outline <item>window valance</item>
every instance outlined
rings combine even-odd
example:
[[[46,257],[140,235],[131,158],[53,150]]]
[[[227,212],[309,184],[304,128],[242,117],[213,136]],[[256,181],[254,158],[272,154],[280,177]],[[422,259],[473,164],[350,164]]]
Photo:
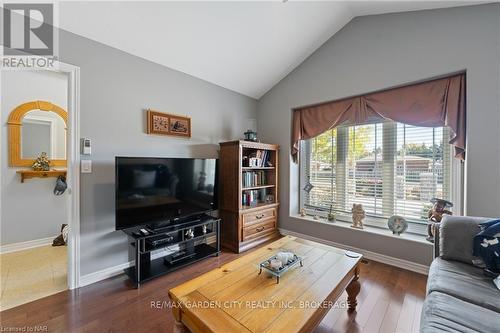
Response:
[[[319,135],[329,129],[345,124],[356,125],[385,120],[389,120],[410,125],[426,127],[433,127],[448,126],[450,130],[450,138],[449,143],[455,147],[455,157],[465,159],[466,128],[465,73],[443,78],[363,95],[296,109],[293,112],[292,137],[292,147],[291,152],[293,160],[297,161],[300,140],[306,140]]]

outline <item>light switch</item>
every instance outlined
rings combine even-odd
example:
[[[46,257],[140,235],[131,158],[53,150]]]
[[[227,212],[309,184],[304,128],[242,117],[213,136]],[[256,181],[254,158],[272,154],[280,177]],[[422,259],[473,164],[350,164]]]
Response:
[[[92,160],[81,160],[81,173],[92,173]]]

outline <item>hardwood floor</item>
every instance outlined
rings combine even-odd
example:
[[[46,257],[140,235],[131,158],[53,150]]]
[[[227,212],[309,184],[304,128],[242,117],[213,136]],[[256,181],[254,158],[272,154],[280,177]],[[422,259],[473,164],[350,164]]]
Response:
[[[170,309],[165,306],[168,301],[168,289],[226,263],[244,254],[224,252],[218,257],[210,258],[145,284],[139,289],[133,289],[130,282],[123,274],[77,290],[62,292],[0,313],[0,324],[3,332],[8,327],[40,327],[48,332],[172,332],[173,320]],[[334,332],[379,332],[383,333],[398,332],[418,332],[420,315],[425,292],[426,276],[376,262],[371,261],[362,265],[360,277],[361,291],[358,297],[358,305],[356,313],[348,314],[344,308],[332,308],[315,332],[319,333]],[[348,298],[345,292],[338,301],[344,301]]]

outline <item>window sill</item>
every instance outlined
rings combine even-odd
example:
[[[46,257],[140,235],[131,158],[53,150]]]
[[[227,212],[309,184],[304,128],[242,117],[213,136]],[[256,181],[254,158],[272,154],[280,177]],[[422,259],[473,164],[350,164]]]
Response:
[[[335,228],[341,228],[348,229],[355,232],[369,233],[402,240],[415,242],[425,244],[430,247],[433,247],[433,244],[427,241],[425,235],[420,235],[409,233],[405,233],[398,235],[392,234],[391,230],[369,226],[365,225],[363,229],[353,228],[351,227],[351,223],[343,221],[328,222],[325,218],[320,218],[319,220],[315,220],[312,216],[308,216],[304,217],[298,214],[291,214],[290,217],[302,220],[325,224],[331,226]]]

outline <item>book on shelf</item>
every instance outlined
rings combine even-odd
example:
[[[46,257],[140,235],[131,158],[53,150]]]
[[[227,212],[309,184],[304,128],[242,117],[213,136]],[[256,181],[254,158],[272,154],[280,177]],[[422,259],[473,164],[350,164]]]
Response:
[[[253,151],[251,153],[246,156],[243,157],[243,166],[246,167],[265,167],[269,166],[270,156],[271,158],[271,153],[267,150],[259,150],[261,149]]]
[[[242,177],[242,187],[246,188],[249,187],[261,186],[266,185],[266,176],[265,171],[259,170],[261,171],[244,171]]]
[[[242,205],[245,206],[252,206],[257,205],[258,201],[258,191],[256,190],[247,190],[249,191],[245,191],[242,195]]]
[[[242,194],[242,205],[245,206],[254,206],[258,204],[259,202],[261,203],[266,202],[266,199],[268,192],[264,187],[264,189],[256,190],[245,190]]]

